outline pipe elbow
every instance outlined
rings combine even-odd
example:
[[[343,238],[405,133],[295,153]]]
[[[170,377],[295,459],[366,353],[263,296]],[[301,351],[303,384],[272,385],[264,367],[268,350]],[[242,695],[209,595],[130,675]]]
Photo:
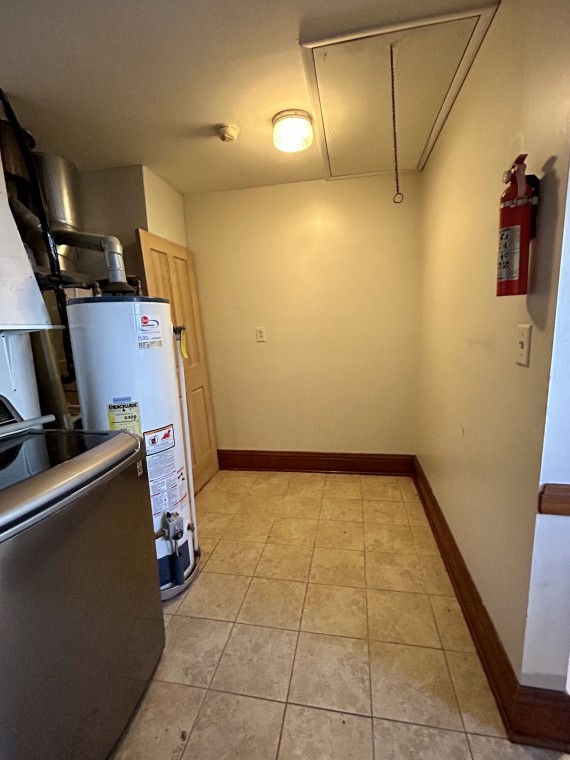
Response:
[[[123,255],[123,249],[122,245],[120,241],[117,237],[111,236],[103,236],[101,242],[102,249],[106,253],[114,253],[118,255]]]
[[[123,248],[118,238],[111,236],[104,236],[101,240],[101,247],[105,255],[106,264],[108,272],[109,283],[126,283],[126,274],[123,253]]]

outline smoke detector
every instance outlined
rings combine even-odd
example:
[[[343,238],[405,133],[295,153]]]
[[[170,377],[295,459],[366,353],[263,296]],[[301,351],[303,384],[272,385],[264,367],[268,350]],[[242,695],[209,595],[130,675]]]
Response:
[[[232,142],[236,141],[240,132],[240,126],[233,124],[222,124],[215,127],[219,138],[222,142]]]

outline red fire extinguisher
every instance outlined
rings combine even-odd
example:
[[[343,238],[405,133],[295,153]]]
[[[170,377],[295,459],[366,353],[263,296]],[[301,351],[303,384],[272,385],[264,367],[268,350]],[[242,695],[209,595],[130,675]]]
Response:
[[[540,181],[535,175],[525,175],[527,154],[520,154],[503,175],[503,180],[508,186],[500,197],[500,219],[497,282],[497,296],[526,294],[528,290],[530,240],[536,238],[536,218]]]

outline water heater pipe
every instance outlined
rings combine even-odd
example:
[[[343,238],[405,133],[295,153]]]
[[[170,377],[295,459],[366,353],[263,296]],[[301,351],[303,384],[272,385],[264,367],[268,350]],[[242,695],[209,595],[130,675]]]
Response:
[[[188,481],[188,493],[190,504],[190,510],[193,527],[193,538],[194,552],[198,557],[200,552],[199,548],[193,478],[192,469],[192,457],[191,453],[189,419],[186,393],[185,376],[181,339],[182,333],[186,328],[183,326],[173,326],[176,342],[176,349],[179,380],[179,391],[181,400],[182,412],[182,423],[183,427],[185,448],[187,477]]]
[[[53,235],[58,244],[65,244],[95,250],[103,250],[110,284],[120,284],[124,286],[123,291],[133,292],[132,288],[127,284],[122,245],[116,237],[77,231],[56,224],[52,226]]]
[[[123,292],[134,292],[132,288],[127,284],[122,245],[116,237],[78,231],[73,230],[66,226],[58,224],[52,224],[51,229],[54,240],[59,244],[65,244],[95,250],[103,251],[111,290],[119,290]],[[39,218],[20,201],[15,198],[10,198],[10,206],[15,216],[32,231],[39,232],[42,228]]]

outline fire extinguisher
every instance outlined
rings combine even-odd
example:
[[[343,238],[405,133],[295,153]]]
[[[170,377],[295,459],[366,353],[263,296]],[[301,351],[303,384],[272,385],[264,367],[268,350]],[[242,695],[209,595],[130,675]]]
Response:
[[[540,180],[534,175],[525,175],[527,154],[520,154],[503,175],[503,180],[508,186],[500,197],[500,219],[497,282],[497,296],[526,294],[528,289],[530,240],[536,238],[536,219],[539,194]]]

